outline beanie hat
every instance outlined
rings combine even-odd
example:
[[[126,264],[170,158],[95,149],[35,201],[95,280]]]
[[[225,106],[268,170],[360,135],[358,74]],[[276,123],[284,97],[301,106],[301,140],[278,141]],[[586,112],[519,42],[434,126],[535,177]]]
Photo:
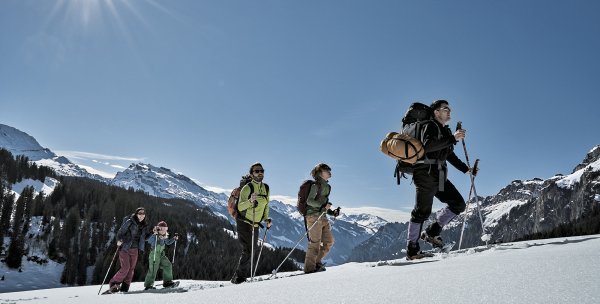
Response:
[[[164,221],[160,221],[157,225],[157,226],[162,227],[168,227],[166,222]]]
[[[136,214],[140,211],[145,211],[145,208],[141,207],[139,207],[135,210],[135,214]]]
[[[436,100],[430,105],[431,111],[434,111],[439,108],[444,104],[449,104],[448,101],[444,100]]]

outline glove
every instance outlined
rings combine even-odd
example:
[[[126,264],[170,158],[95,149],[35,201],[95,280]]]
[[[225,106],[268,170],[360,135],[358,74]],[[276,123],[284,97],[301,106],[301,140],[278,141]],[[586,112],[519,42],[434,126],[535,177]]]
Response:
[[[335,209],[334,210],[330,209],[327,210],[327,214],[330,215],[334,216],[335,217],[339,216],[340,212],[340,207],[339,207]]]
[[[266,227],[267,230],[271,228],[272,223],[272,219],[270,218],[269,217],[266,221],[267,224]]]
[[[258,201],[256,200],[255,199],[252,203],[252,208],[256,208],[258,205]]]
[[[468,172],[466,173],[470,173],[469,172],[474,176],[476,176],[479,171],[479,168],[469,168]]]

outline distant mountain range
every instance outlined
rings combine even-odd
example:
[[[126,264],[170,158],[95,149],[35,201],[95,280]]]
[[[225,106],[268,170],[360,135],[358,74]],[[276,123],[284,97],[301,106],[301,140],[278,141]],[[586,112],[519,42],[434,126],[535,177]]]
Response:
[[[133,163],[126,169],[117,173],[113,179],[108,179],[96,174],[92,174],[65,158],[57,155],[48,149],[42,147],[35,138],[15,128],[0,124],[0,147],[5,148],[15,155],[24,155],[38,164],[53,168],[59,175],[91,178],[109,184],[128,189],[140,190],[154,196],[165,198],[180,198],[194,202],[200,207],[206,207],[217,216],[225,218],[233,222],[227,211],[227,195],[209,191],[197,184],[191,179],[181,174],[176,173],[167,168],[141,163]],[[379,217],[363,213],[357,214],[345,214],[332,221],[334,234],[336,242],[328,258],[328,262],[338,264],[345,262],[354,247],[372,236],[379,227],[389,222]],[[273,199],[270,203],[270,216],[275,223],[270,233],[269,243],[275,246],[293,247],[305,230],[302,218],[293,206]],[[299,244],[300,248],[306,249],[306,240]]]
[[[588,153],[583,161],[568,175],[557,175],[545,180],[537,178],[526,181],[515,180],[494,195],[480,198],[485,227],[493,242],[505,242],[514,240],[529,234],[548,230],[579,218],[600,201],[600,146],[596,146]],[[23,154],[39,164],[53,168],[59,175],[85,177],[124,188],[138,190],[163,198],[179,198],[191,201],[200,207],[209,209],[216,216],[232,221],[226,210],[227,195],[206,190],[187,177],[165,168],[143,163],[134,163],[111,179],[92,174],[79,166],[43,147],[31,136],[12,127],[0,124],[0,147],[5,148],[15,155]],[[336,242],[330,254],[328,262],[338,264],[348,261],[374,261],[404,256],[407,223],[391,223],[379,217],[365,213],[353,214],[344,214],[332,222]],[[270,232],[270,245],[293,247],[305,230],[301,216],[292,205],[275,200],[270,203],[270,215],[275,224]],[[473,198],[466,212],[467,222],[462,248],[483,244],[481,226]],[[442,235],[444,239],[458,241],[463,219],[462,215],[444,228]],[[306,241],[302,241],[298,247],[306,249]]]

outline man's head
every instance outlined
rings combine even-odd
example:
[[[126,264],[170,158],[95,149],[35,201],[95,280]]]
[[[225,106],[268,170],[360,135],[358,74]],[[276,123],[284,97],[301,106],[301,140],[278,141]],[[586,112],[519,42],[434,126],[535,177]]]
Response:
[[[264,177],[264,172],[265,172],[263,167],[262,164],[258,163],[254,163],[250,168],[249,172],[252,177],[253,180],[257,182],[262,182],[262,181]]]
[[[449,107],[449,103],[445,100],[435,100],[430,106],[431,109],[434,117],[437,121],[443,125],[447,125],[447,124],[451,119],[451,108]]]
[[[316,181],[317,177],[320,177],[324,179],[327,180],[331,177],[331,169],[327,164],[323,163],[318,163],[311,171],[311,175]]]

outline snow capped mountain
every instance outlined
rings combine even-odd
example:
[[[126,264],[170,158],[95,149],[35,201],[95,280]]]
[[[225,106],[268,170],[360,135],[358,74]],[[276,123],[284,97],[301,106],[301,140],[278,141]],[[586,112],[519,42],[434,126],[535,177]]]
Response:
[[[198,185],[188,177],[173,172],[166,168],[153,166],[149,164],[138,163],[117,174],[111,183],[116,186],[144,191],[151,195],[166,198],[180,198],[192,201],[201,207],[207,207],[215,214],[227,219],[232,223],[234,222],[227,212],[227,195],[211,192]],[[378,227],[387,222],[379,217],[364,214],[344,215],[337,219],[333,228],[336,244],[329,254],[329,263],[344,263],[353,247],[370,237]],[[269,216],[273,219],[274,224],[269,234],[270,238],[269,243],[274,246],[293,247],[305,230],[303,219],[294,206],[275,200],[271,200]],[[299,248],[306,249],[306,241],[299,243]]]
[[[481,203],[481,207],[486,233],[490,235],[492,242],[509,242],[531,234],[548,231],[561,225],[575,221],[591,210],[599,202],[600,184],[600,146],[596,146],[587,154],[582,163],[576,166],[570,176],[558,175],[545,180],[537,178],[527,181],[515,180],[494,195],[479,199]],[[389,223],[384,226],[371,238],[358,246],[353,250],[350,261],[372,261],[392,258],[405,254],[401,252],[406,246],[407,224]],[[474,198],[469,203],[466,212],[443,228],[442,237],[447,240],[459,240],[463,221],[467,216],[462,248],[482,245],[482,229]]]
[[[101,181],[106,181],[103,177],[95,174],[91,174],[82,168],[71,162],[66,158],[62,156],[58,156],[48,149],[41,146],[36,139],[24,132],[12,127],[6,125],[0,124],[0,147],[10,151],[14,156],[19,155],[24,155],[37,164],[49,167],[55,170],[58,175],[85,177]]]
[[[119,172],[110,183],[113,185],[128,189],[132,188],[136,190],[140,190],[154,196],[166,198],[179,198],[189,200],[197,204],[202,207],[207,207],[216,214],[226,218],[228,214],[226,206],[227,196],[223,194],[214,193],[207,190],[198,185],[188,177],[173,172],[169,169],[162,167],[158,167],[148,164],[139,163],[130,165],[126,170]]]
[[[31,136],[14,128],[4,125],[0,125],[0,146],[8,150],[15,155],[25,155],[38,164],[53,168],[60,175],[92,178],[116,186],[129,189],[140,190],[154,196],[165,198],[178,198],[192,201],[200,207],[206,207],[216,215],[227,219],[233,224],[232,220],[227,211],[227,195],[210,191],[200,186],[188,177],[174,172],[167,168],[154,166],[150,164],[140,163],[131,164],[126,170],[117,173],[113,179],[107,179],[95,174],[91,174],[81,167],[70,162],[67,158],[57,155],[48,149],[42,148],[36,140]],[[328,262],[337,264],[345,262],[352,248],[370,237],[381,226],[387,223],[383,218],[355,210],[343,211],[342,216],[335,220],[333,228],[336,244],[330,253]],[[271,230],[269,244],[276,246],[293,247],[305,230],[302,218],[294,206],[274,200],[270,202],[271,210],[269,214],[275,224]],[[306,241],[299,243],[299,248],[306,249]],[[50,191],[56,185],[48,185],[46,191]]]

